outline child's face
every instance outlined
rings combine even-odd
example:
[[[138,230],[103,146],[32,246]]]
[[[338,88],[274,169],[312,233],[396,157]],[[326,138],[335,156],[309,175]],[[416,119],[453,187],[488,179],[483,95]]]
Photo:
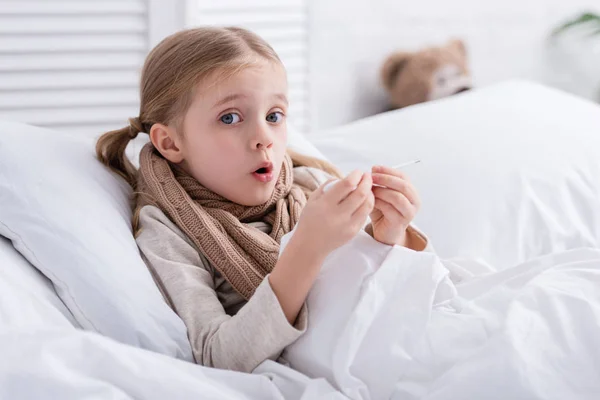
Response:
[[[210,190],[236,203],[250,206],[262,204],[271,196],[280,173],[286,149],[287,139],[286,115],[288,106],[287,97],[287,78],[282,66],[266,62],[246,68],[229,78],[211,86],[200,84],[197,94],[185,116],[183,124],[184,137],[182,145],[183,167],[195,178]]]

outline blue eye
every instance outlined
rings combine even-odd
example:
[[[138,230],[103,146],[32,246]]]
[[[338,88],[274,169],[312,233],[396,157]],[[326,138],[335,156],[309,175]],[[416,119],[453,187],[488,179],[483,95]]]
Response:
[[[266,118],[267,121],[273,123],[275,123],[280,122],[283,117],[283,114],[280,112],[276,112],[269,114]]]
[[[229,113],[220,117],[220,121],[226,124],[230,125],[236,123],[240,121],[240,116],[236,113]]]

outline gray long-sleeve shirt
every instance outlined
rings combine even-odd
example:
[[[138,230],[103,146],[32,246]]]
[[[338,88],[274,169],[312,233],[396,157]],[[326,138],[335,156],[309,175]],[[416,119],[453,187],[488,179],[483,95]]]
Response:
[[[302,308],[294,326],[289,324],[266,277],[259,286],[252,297],[247,303],[197,249],[191,240],[155,206],[146,206],[141,210],[140,219],[142,230],[136,241],[143,256],[166,300],[187,326],[189,339],[196,362],[202,365],[245,372],[250,372],[266,359],[277,359],[285,347],[293,342],[305,331],[307,318],[305,306]],[[251,225],[266,232],[271,229],[266,223],[258,222]]]

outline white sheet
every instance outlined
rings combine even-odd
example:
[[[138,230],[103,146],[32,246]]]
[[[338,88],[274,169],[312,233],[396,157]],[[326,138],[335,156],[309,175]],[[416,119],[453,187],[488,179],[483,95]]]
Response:
[[[22,256],[16,251],[9,240],[0,236],[0,355],[0,399],[160,399],[318,399],[343,398],[325,380],[312,380],[284,366],[267,361],[252,375],[205,368],[153,352],[126,345],[97,334],[76,329],[76,322],[55,292],[51,282],[42,275]]]
[[[9,240],[0,236],[0,355],[0,399],[160,399],[306,399],[343,398],[325,380],[312,380],[284,366],[271,362],[264,363],[253,375],[210,369],[121,343],[97,334],[76,329],[76,322],[55,292],[51,282],[42,275],[22,256],[16,251]]]
[[[72,315],[57,295],[51,282],[36,269],[16,250],[8,239],[0,236],[0,327],[24,328],[33,329],[40,327],[69,327],[78,326]]]
[[[50,308],[24,307],[24,323],[11,319],[0,325],[0,398],[35,399],[39,398],[90,399],[94,398],[135,399],[191,398],[196,399],[346,399],[337,389],[350,399],[548,399],[595,399],[600,391],[600,249],[580,249],[549,255],[501,272],[482,274],[487,268],[472,268],[473,264],[455,260],[441,260],[433,253],[414,252],[405,248],[384,246],[362,233],[329,257],[309,297],[309,331],[284,354],[294,368],[308,373],[313,379],[271,361],[264,362],[252,375],[207,368],[118,342],[94,333],[72,328],[66,319]],[[12,295],[8,283],[1,289],[0,316],[17,315],[18,302],[6,303],[4,294]],[[49,318],[43,311],[55,313]],[[20,296],[25,305],[30,300]]]
[[[488,267],[473,268],[474,262],[464,263],[459,260],[441,260],[433,253],[416,252],[399,246],[393,248],[379,244],[362,232],[352,241],[335,252],[326,260],[323,271],[308,298],[309,332],[286,350],[285,356],[294,368],[312,377],[323,376],[351,399],[576,399],[597,399],[600,391],[600,249],[579,249],[548,255],[497,273],[480,274]],[[283,241],[285,247],[289,234]]]
[[[311,380],[281,365],[271,362],[264,363],[254,375],[207,368],[160,354],[126,345],[94,333],[71,329],[41,329],[30,331],[1,329],[0,334],[0,399],[33,399],[136,399],[155,400],[172,399],[217,399],[288,400],[339,399],[344,398],[323,380]]]

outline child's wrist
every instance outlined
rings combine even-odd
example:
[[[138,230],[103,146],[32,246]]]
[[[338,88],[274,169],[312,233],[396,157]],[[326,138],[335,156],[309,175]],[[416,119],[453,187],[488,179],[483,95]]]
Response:
[[[408,246],[409,242],[409,236],[407,228],[405,228],[400,238],[398,239],[396,244],[400,246],[406,247],[410,247]]]
[[[300,257],[304,259],[306,263],[311,264],[321,265],[328,254],[325,250],[320,248],[317,243],[298,226],[297,230],[293,235],[284,251],[287,251],[290,247],[290,254],[292,254],[296,257]]]
[[[402,233],[397,236],[393,237],[381,237],[381,234],[378,235],[375,231],[371,223],[369,223],[364,229],[367,233],[380,243],[390,245],[390,246],[397,245],[405,247],[410,247],[410,234],[408,230],[408,227],[403,230]]]

